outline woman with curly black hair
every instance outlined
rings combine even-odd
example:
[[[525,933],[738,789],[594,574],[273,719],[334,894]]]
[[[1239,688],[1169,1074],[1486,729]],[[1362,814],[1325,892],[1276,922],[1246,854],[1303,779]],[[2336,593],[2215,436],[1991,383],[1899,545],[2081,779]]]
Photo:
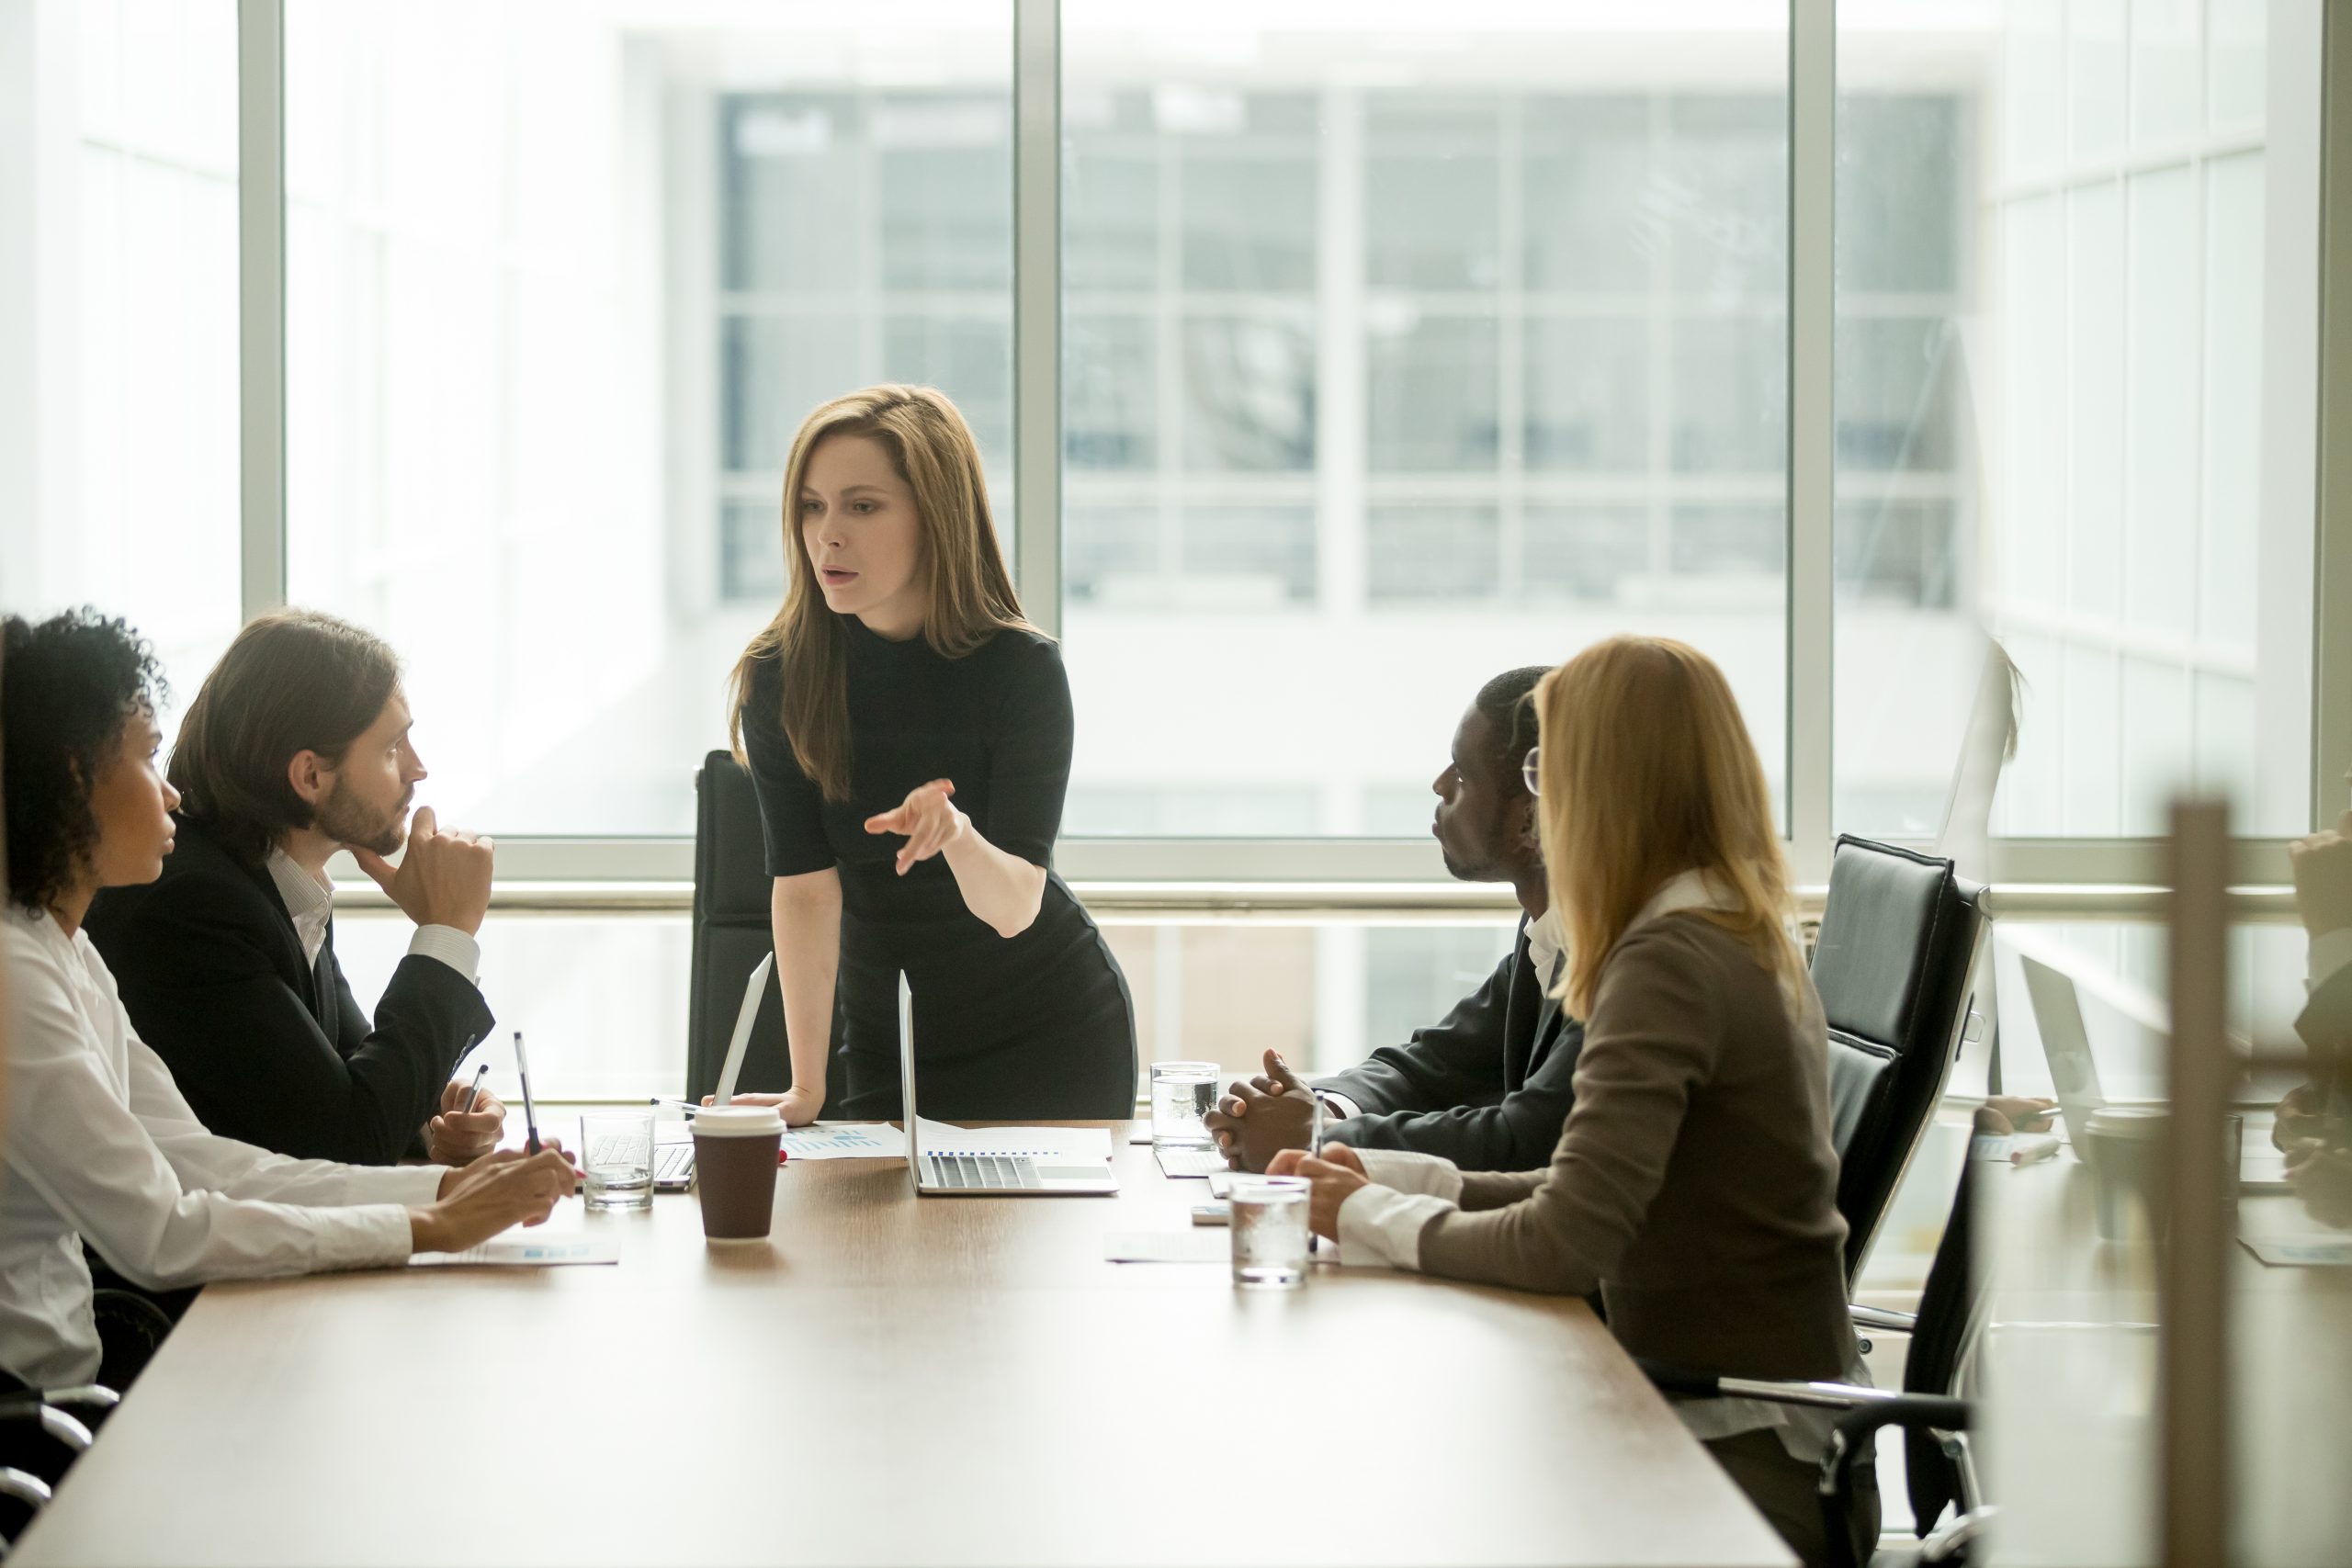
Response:
[[[150,649],[125,624],[84,609],[35,625],[10,615],[0,626],[0,784],[5,784],[7,901],[0,930],[6,963],[14,1056],[5,1156],[10,1178],[0,1193],[0,1368],[38,1387],[85,1382],[101,1371],[117,1383],[137,1371],[136,1358],[114,1356],[96,1320],[85,1239],[135,1285],[159,1291],[214,1280],[399,1263],[414,1251],[464,1249],[515,1224],[541,1222],[575,1179],[564,1154],[491,1156],[460,1172],[439,1167],[360,1167],[286,1157],[209,1134],[190,1111],[163,1063],[138,1037],[81,922],[99,888],[153,881],[173,846],[175,792],[159,772],[155,697],[163,683]]]

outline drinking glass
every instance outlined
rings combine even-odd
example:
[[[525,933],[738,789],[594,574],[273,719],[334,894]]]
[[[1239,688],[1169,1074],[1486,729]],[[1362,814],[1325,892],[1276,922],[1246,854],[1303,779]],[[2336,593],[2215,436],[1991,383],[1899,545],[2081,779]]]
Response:
[[[1155,1148],[1183,1148],[1206,1146],[1213,1141],[1202,1119],[1215,1105],[1221,1069],[1216,1063],[1194,1061],[1158,1062],[1151,1066],[1152,1139]]]
[[[1253,1289],[1293,1289],[1305,1282],[1308,1256],[1310,1181],[1304,1178],[1236,1175],[1231,1183],[1228,1223],[1231,1238],[1233,1283]]]
[[[592,1211],[639,1210],[651,1207],[653,1189],[654,1117],[650,1106],[646,1109],[583,1113],[581,1119],[582,1168],[584,1176],[583,1202]]]

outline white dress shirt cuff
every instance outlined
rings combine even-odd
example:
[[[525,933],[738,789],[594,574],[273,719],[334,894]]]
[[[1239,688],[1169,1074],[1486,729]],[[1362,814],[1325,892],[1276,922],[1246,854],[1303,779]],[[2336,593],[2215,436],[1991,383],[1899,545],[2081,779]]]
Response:
[[[434,958],[450,966],[470,984],[478,984],[480,957],[479,944],[475,938],[452,927],[436,924],[421,925],[413,934],[408,951],[410,954]]]
[[[1362,1114],[1360,1107],[1349,1097],[1332,1090],[1316,1089],[1314,1093],[1324,1102],[1327,1117],[1331,1120],[1343,1120]]]
[[[322,1216],[330,1222],[320,1226],[311,1267],[317,1270],[373,1268],[404,1263],[413,1254],[412,1231],[407,1208],[393,1204],[375,1204],[326,1212]]]
[[[410,1165],[374,1167],[348,1167],[341,1202],[355,1205],[425,1205],[438,1201],[440,1184],[450,1168],[437,1164]]]
[[[1448,1159],[1425,1154],[1399,1150],[1368,1149],[1355,1151],[1371,1182],[1403,1193],[1433,1195],[1450,1204],[1457,1203],[1464,1185],[1462,1172]]]
[[[1342,1267],[1384,1267],[1418,1271],[1419,1234],[1431,1217],[1455,1207],[1450,1201],[1428,1193],[1408,1193],[1378,1184],[1360,1188],[1342,1203],[1339,1215],[1340,1255]]]
[[[2352,964],[2352,928],[2339,928],[2312,937],[2309,943],[2307,990],[2315,991],[2348,964]]]

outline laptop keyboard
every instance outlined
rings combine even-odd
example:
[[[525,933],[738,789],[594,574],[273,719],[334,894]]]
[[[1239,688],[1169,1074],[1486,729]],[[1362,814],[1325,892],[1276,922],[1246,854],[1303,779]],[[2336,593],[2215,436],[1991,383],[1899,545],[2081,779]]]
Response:
[[[655,1145],[653,1178],[657,1183],[684,1181],[691,1176],[694,1158],[694,1146],[688,1142]]]
[[[1035,1164],[1031,1158],[975,1154],[923,1155],[926,1185],[944,1190],[1036,1189],[1041,1185]]]
[[[1171,1147],[1156,1150],[1157,1158],[1164,1176],[1171,1179],[1204,1178],[1229,1169],[1229,1164],[1226,1156],[1216,1148],[1185,1148]]]

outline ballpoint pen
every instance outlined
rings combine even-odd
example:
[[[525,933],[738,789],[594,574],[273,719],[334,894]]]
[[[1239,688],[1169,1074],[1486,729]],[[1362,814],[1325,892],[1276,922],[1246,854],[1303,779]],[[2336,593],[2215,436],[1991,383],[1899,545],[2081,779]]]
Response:
[[[535,1155],[542,1150],[536,1126],[535,1111],[522,1031],[517,1030],[514,1032],[513,1040],[526,1120],[526,1154]]]
[[[489,1070],[489,1065],[486,1061],[480,1065],[472,1081],[461,1110],[461,1113],[471,1113],[475,1108]]]
[[[1325,1109],[1321,1097],[1310,1085],[1305,1089],[1310,1102],[1310,1132],[1308,1147],[1311,1157],[1321,1158],[1323,1141]],[[1310,1228],[1308,1237],[1308,1249],[1311,1255],[1318,1250],[1319,1236]]]

